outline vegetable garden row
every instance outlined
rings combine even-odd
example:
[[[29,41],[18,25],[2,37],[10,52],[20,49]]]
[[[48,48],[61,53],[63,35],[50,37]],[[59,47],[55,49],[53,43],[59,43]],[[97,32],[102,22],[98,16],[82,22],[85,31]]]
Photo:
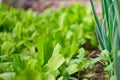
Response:
[[[25,11],[22,9],[7,8],[5,4],[0,4],[0,80],[109,80],[119,80],[119,53],[119,46],[115,45],[119,43],[119,20],[114,15],[119,16],[119,9],[114,5],[114,1],[111,0],[101,1],[103,12],[103,25],[101,26],[94,7],[93,0],[90,0],[92,5],[93,12],[96,20],[97,26],[95,26],[94,18],[92,14],[92,9],[87,6],[79,4],[75,4],[65,8],[60,8],[55,11],[48,9],[41,13],[33,12],[30,10]],[[103,76],[104,78],[97,79],[93,79],[94,76],[98,76],[94,70],[97,62],[101,63],[105,73]],[[99,47],[96,38],[96,36],[100,45]],[[96,57],[91,57],[92,55],[96,55]],[[113,27],[117,25],[117,28]],[[116,79],[115,75],[117,75],[117,79]],[[97,35],[95,35],[95,30]],[[98,50],[101,49],[101,52]]]

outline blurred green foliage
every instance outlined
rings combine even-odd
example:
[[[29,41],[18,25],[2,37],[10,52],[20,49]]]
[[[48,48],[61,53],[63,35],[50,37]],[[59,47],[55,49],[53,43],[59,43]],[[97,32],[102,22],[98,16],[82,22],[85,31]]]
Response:
[[[66,8],[59,8],[58,10],[54,11],[53,12],[50,8],[41,13],[33,12],[31,10],[25,11],[22,9],[16,10],[18,9],[10,8],[8,9],[4,4],[0,4],[0,78],[4,80],[45,80],[68,79],[70,75],[78,71],[88,67],[97,61],[90,60],[86,58],[85,57],[87,51],[80,47],[82,47],[89,42],[90,45],[87,46],[91,47],[93,46],[97,47],[96,38],[94,32],[94,22],[92,18],[91,11],[88,7],[78,4],[72,5]]]

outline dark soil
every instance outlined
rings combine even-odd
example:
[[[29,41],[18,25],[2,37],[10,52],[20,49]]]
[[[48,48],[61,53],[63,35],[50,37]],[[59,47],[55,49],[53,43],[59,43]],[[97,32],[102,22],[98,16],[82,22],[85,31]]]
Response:
[[[82,80],[87,77],[84,76],[87,74],[96,74],[92,77],[88,78],[88,80],[107,80],[109,79],[104,76],[108,73],[106,71],[105,73],[104,66],[102,63],[102,60],[100,63],[99,61],[95,63],[94,69],[86,69],[82,71],[76,73],[71,76],[78,78],[76,77],[78,77],[78,73],[80,73],[80,76],[79,80]],[[88,52],[93,54],[89,55],[91,54],[86,55],[86,58],[89,58],[87,59],[92,58],[97,58],[101,52],[97,47],[93,47],[90,43],[89,41],[84,45],[82,46],[88,51],[90,51]]]
[[[85,75],[90,74],[96,74],[93,76],[88,78],[88,80],[107,80],[109,79],[104,76],[107,74],[104,70],[104,65],[100,62],[96,62],[94,68],[95,69],[84,69],[84,70],[71,75],[73,77],[74,77],[78,78],[78,74],[80,74],[79,80],[83,80],[85,77],[86,79]],[[97,55],[100,54],[100,49],[99,51],[98,49],[94,52],[95,53],[90,56],[91,58],[95,58],[99,56]]]
[[[89,78],[88,80],[109,80],[104,76],[107,74],[104,70],[104,66],[101,62],[103,61],[99,62],[96,62],[94,68],[94,70],[87,70],[86,72],[86,70],[82,72],[84,73],[83,76],[86,74],[95,74],[95,76]],[[92,52],[94,53],[92,55],[88,55],[85,57],[89,58],[96,58],[100,56],[98,55],[102,52],[96,47],[91,45],[89,39],[86,44],[82,46],[85,48],[85,49],[89,51],[89,53],[93,53]],[[80,79],[81,80],[84,78],[84,77]],[[90,57],[88,57],[88,56],[89,56]]]

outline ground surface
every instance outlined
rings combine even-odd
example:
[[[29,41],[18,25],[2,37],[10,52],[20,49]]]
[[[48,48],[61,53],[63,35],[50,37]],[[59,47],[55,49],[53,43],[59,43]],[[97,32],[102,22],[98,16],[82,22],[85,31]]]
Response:
[[[41,12],[45,10],[44,9],[48,8],[49,7],[53,9],[53,10],[58,9],[56,8],[63,6],[61,7],[65,7],[75,3],[79,3],[78,2],[84,5],[90,6],[90,0],[29,0],[25,2],[25,4],[24,8],[27,8],[25,9],[30,8],[31,8],[35,11]],[[101,13],[101,9],[99,3],[100,0],[94,0],[96,7],[97,12],[100,13]]]

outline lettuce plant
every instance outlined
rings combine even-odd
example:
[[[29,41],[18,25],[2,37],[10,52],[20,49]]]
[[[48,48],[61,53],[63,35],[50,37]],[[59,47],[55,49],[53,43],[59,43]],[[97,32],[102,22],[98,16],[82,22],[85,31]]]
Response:
[[[21,9],[17,10],[13,8],[9,8],[9,9],[4,5],[0,4],[0,79],[11,80],[51,80],[71,78],[69,76],[80,70],[83,70],[84,68],[88,68],[91,64],[88,63],[95,63],[95,61],[86,59],[85,57],[86,53],[84,49],[81,49],[82,46],[87,44],[88,42],[92,46],[97,46],[96,43],[96,39],[94,33],[94,26],[93,28],[94,23],[91,14],[90,10],[85,6],[83,6],[79,4],[72,5],[67,8],[61,8],[55,11],[48,9],[41,13],[37,13],[30,11],[32,10],[25,11]],[[81,61],[85,61],[87,63],[85,63]],[[77,57],[75,56],[78,55]]]

